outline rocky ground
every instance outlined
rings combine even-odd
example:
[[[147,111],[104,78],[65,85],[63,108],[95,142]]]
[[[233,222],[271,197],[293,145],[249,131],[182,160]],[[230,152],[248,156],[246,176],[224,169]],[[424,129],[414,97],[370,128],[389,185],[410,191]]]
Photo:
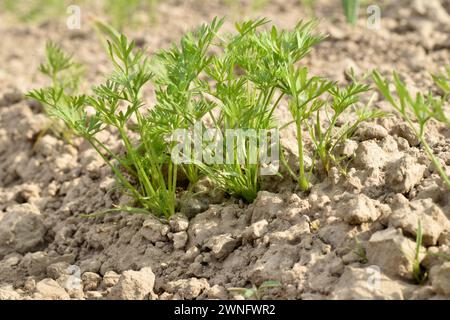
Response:
[[[450,254],[450,192],[444,186],[417,140],[405,124],[396,117],[389,117],[363,125],[341,149],[341,153],[349,158],[346,176],[334,168],[328,177],[316,177],[310,193],[297,192],[292,181],[278,181],[260,193],[254,203],[248,205],[220,193],[211,192],[204,198],[184,202],[180,212],[167,223],[142,215],[112,214],[95,218],[84,218],[79,215],[98,211],[126,201],[116,188],[113,175],[93,150],[79,139],[69,144],[49,134],[39,136],[49,122],[39,105],[24,98],[25,91],[47,84],[36,71],[42,59],[45,42],[50,36],[89,67],[85,87],[100,79],[109,67],[103,48],[88,23],[80,31],[67,31],[62,23],[48,22],[33,27],[2,22],[0,15],[0,33],[2,41],[0,58],[0,299],[243,299],[242,295],[228,288],[258,286],[269,280],[279,281],[281,285],[263,292],[263,299],[450,299],[450,261],[444,258]],[[394,68],[403,74],[411,88],[427,91],[431,84],[430,73],[450,64],[450,1],[399,1],[382,7],[382,28],[378,30],[367,29],[363,17],[356,28],[348,27],[332,5],[319,6],[317,16],[324,18],[319,28],[330,35],[305,61],[313,72],[346,82],[345,71],[351,67],[360,74],[375,68],[387,73]],[[128,32],[153,52],[168,45],[189,28],[232,9],[216,2],[168,1],[158,7],[159,22],[153,28]],[[267,16],[282,27],[289,27],[306,14],[296,1],[273,1],[257,14]],[[427,139],[450,176],[450,128],[433,124],[428,127]],[[424,238],[419,257],[429,278],[420,286],[413,281],[412,262],[416,253],[415,242],[418,219],[422,221]],[[374,105],[387,110],[388,106],[377,96]],[[198,191],[211,189],[206,179],[197,187]],[[104,135],[111,145],[117,144],[114,135]],[[287,130],[283,139],[292,140],[293,134]]]

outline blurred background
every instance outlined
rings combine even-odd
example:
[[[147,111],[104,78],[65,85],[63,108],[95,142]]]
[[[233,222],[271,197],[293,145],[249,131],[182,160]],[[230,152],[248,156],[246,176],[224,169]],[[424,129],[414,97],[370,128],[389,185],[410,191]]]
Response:
[[[177,41],[182,34],[217,16],[226,18],[225,31],[233,30],[233,22],[247,18],[266,17],[282,28],[291,28],[301,19],[316,19],[320,21],[319,31],[329,35],[329,40],[320,45],[307,60],[312,71],[328,76],[336,80],[345,80],[344,70],[351,68],[364,71],[376,67],[387,72],[395,68],[400,72],[404,71],[413,80],[420,85],[425,84],[424,73],[437,72],[440,67],[449,64],[450,40],[450,0],[210,0],[11,0],[0,0],[0,37],[2,44],[0,51],[0,81],[24,91],[43,81],[37,72],[38,67],[43,58],[46,40],[56,41],[67,51],[75,55],[79,61],[87,65],[87,81],[95,80],[110,67],[93,23],[97,20],[106,22],[135,40],[139,46],[146,47],[150,54]]]
[[[108,22],[118,29],[141,28],[147,28],[159,23],[164,23],[167,16],[182,17],[205,15],[215,15],[226,16],[233,19],[239,19],[262,14],[275,16],[280,12],[291,12],[304,17],[313,17],[335,21],[343,20],[345,13],[352,13],[346,9],[358,6],[361,10],[370,5],[386,6],[391,2],[415,2],[413,1],[400,1],[340,0],[220,0],[216,1],[204,0],[93,0],[2,0],[0,7],[2,14],[2,20],[19,23],[42,23],[46,21],[55,21],[67,18],[68,14],[73,13],[70,9],[71,6],[77,6],[81,9],[82,21],[93,17],[102,19]],[[354,18],[347,17],[351,23],[355,23]]]

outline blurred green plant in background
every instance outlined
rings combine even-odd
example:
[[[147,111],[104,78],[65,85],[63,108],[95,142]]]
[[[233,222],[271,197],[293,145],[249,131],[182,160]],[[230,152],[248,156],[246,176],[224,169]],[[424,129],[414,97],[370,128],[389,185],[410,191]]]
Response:
[[[347,22],[350,24],[355,25],[357,21],[360,4],[360,0],[342,0],[342,3]]]
[[[67,9],[72,5],[80,5],[83,13],[90,13],[95,12],[95,7],[99,4],[97,2],[82,0],[4,0],[0,2],[0,11],[5,12],[22,22],[29,23],[39,22],[61,18],[65,18],[67,14]],[[155,10],[159,0],[104,0],[100,2],[102,10],[111,24],[116,28],[121,30],[125,27],[137,27],[141,26],[140,21],[154,23],[157,17]]]
[[[315,12],[315,5],[317,1],[315,0],[299,0],[301,6],[305,7],[310,15],[314,17],[316,15]]]
[[[157,23],[158,14],[156,9],[162,0],[99,0],[95,1],[77,0],[2,0],[0,3],[0,11],[5,12],[16,18],[21,22],[34,23],[66,17],[67,13],[67,8],[72,5],[77,5],[81,7],[83,13],[94,13],[104,17],[110,25],[121,31],[125,28],[136,28],[141,27],[146,24],[153,24]],[[227,7],[227,15],[236,15],[240,17],[250,14],[261,13],[271,2],[268,0],[251,0],[247,1],[235,0],[223,0],[223,4]],[[358,18],[358,13],[361,6],[369,3],[369,0],[341,0],[342,8],[347,21],[350,25],[356,25]],[[315,18],[319,3],[326,7],[332,4],[340,12],[339,4],[334,1],[306,0],[298,0],[298,5],[301,9],[306,11],[307,16]],[[203,0],[195,0],[192,4],[203,5]],[[377,3],[383,3],[386,1],[377,1]]]
[[[47,18],[54,17],[64,14],[66,7],[70,4],[64,0],[3,0],[0,4],[0,10],[12,14],[16,17],[21,21],[26,22],[37,22]]]
[[[150,23],[154,23],[157,19],[157,15],[155,13],[156,7],[158,4],[159,0],[105,0],[104,5],[105,11],[109,18],[112,26],[119,30],[123,30],[125,26],[138,27],[140,23],[139,22],[139,12],[144,13],[143,18],[146,14]]]

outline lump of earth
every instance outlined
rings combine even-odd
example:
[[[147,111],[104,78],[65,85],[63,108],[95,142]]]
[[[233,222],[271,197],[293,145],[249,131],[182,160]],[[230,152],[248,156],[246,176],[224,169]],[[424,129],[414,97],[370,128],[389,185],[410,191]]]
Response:
[[[20,294],[16,292],[12,286],[10,285],[6,286],[4,286],[0,287],[0,301],[7,300],[16,300],[20,299]]]
[[[39,211],[35,206],[28,204],[20,204],[9,207],[6,213],[0,213],[0,256],[3,256],[13,252],[25,253],[34,249],[39,245],[44,242],[44,237],[46,230]]]
[[[376,139],[380,140],[388,136],[388,131],[382,126],[378,124],[374,123],[369,123],[365,122],[367,123],[362,123],[357,130],[356,133],[363,141],[366,140]]]
[[[115,286],[118,282],[120,277],[116,272],[112,271],[108,271],[104,273],[102,285],[107,288],[109,288]]]
[[[183,231],[179,231],[181,232],[174,233],[173,236],[173,240],[174,248],[177,250],[182,249],[184,248],[186,244],[188,239],[188,235],[187,232]]]
[[[373,222],[377,220],[381,215],[381,211],[377,207],[377,201],[373,200],[362,194],[356,195],[349,195],[346,200],[342,201],[339,205],[337,209],[337,215],[341,217],[345,221],[350,224],[356,224],[356,225],[368,222]]]
[[[251,241],[257,239],[261,237],[267,232],[268,228],[268,224],[267,220],[263,219],[248,226],[243,232],[243,239],[246,241]]]
[[[421,181],[426,170],[426,166],[418,163],[416,158],[406,155],[405,156],[391,163],[387,166],[386,175],[386,182],[390,189],[395,192],[404,193],[408,192]]]
[[[180,208],[180,212],[184,214],[186,217],[191,218],[195,217],[197,214],[206,211],[209,207],[209,202],[205,199],[199,199],[196,197],[186,197],[186,199],[182,199],[181,201]]]
[[[445,263],[439,266],[434,266],[430,271],[430,277],[433,288],[437,293],[450,297],[450,262],[445,262]]]
[[[380,267],[381,271],[386,274],[392,276],[400,276],[411,280],[413,276],[413,263],[415,256],[415,252],[416,246],[415,242],[403,236],[401,229],[389,228],[388,229],[376,232],[371,237],[367,244],[366,251],[367,257],[370,264]],[[420,261],[424,258],[423,247],[419,256]]]
[[[49,300],[69,300],[70,298],[69,294],[57,283],[59,282],[49,278],[39,281],[36,285],[34,298],[38,299]]]
[[[300,254],[296,245],[292,245],[284,244],[285,245],[272,244],[266,252],[252,265],[250,267],[248,271],[248,277],[252,284],[261,285],[265,281],[272,280],[281,281],[284,274],[288,273],[292,268],[298,259],[299,254]]]
[[[83,273],[81,278],[83,283],[83,289],[86,291],[91,291],[96,290],[99,286],[102,280],[101,276],[96,273],[90,272],[86,272],[84,273]]]
[[[442,210],[429,199],[409,201],[401,195],[397,195],[396,198],[404,198],[401,200],[394,200],[395,206],[389,219],[389,225],[395,228],[401,228],[406,233],[416,238],[419,221],[421,222],[423,237],[423,246],[431,246],[436,245],[441,234],[446,231],[450,231],[450,227],[449,222]]]
[[[387,159],[385,153],[382,149],[376,142],[372,140],[367,140],[369,141],[364,141],[360,144],[355,152],[354,163],[355,167],[362,169],[373,168],[378,168],[382,167],[385,163]]]
[[[188,218],[180,214],[175,214],[170,218],[169,223],[170,227],[171,227],[173,232],[178,232],[185,231],[188,229],[189,223]]]
[[[249,210],[253,210],[251,222],[253,223],[263,219],[269,220],[275,218],[279,211],[283,208],[284,202],[282,198],[279,194],[271,193],[266,191],[262,191],[258,193],[257,197],[253,203],[253,204],[249,206]]]
[[[210,287],[208,281],[205,279],[189,278],[191,279],[181,279],[169,282],[162,287],[168,293],[173,295],[173,300],[182,299],[191,300],[196,298],[205,291],[209,291]]]
[[[24,95],[16,88],[12,88],[7,92],[5,92],[3,96],[0,100],[0,106],[7,106],[15,104],[23,100],[24,99]]]
[[[234,249],[237,245],[239,241],[237,239],[233,238],[231,234],[230,233],[219,235],[212,238],[207,241],[204,246],[210,249],[213,255],[218,259],[222,259],[229,255]]]
[[[166,237],[170,227],[162,223],[156,219],[152,217],[150,217],[143,222],[143,226],[140,231],[140,232],[144,238],[152,242],[153,243],[155,243],[159,241],[165,241],[167,237]]]
[[[114,300],[142,300],[149,297],[153,293],[153,289],[155,281],[155,276],[150,267],[146,267],[138,271],[125,271],[120,277],[116,285],[112,288],[108,298]]]
[[[371,300],[375,299],[380,300],[400,300],[404,299],[402,290],[403,286],[398,282],[393,280],[379,272],[379,270],[372,267],[358,268],[347,266],[343,274],[332,292],[331,299],[338,300]]]
[[[417,146],[420,142],[419,140],[411,128],[405,123],[399,123],[394,127],[393,132],[395,134],[402,138],[406,139],[408,142],[410,146]]]

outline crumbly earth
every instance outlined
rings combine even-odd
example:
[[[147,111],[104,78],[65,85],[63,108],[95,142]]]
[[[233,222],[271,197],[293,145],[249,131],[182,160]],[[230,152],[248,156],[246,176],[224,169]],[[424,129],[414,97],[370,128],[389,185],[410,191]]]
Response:
[[[0,18],[1,51],[0,59],[0,299],[244,299],[240,292],[229,288],[258,286],[269,280],[280,281],[280,286],[261,292],[263,299],[450,299],[450,263],[444,256],[450,254],[450,195],[418,142],[404,123],[395,116],[364,124],[339,152],[349,158],[346,175],[334,167],[328,176],[316,176],[310,193],[299,192],[293,181],[269,179],[253,204],[248,205],[220,193],[212,192],[200,200],[184,200],[182,211],[166,223],[146,215],[112,214],[91,218],[79,217],[128,201],[116,188],[113,174],[89,146],[76,138],[70,144],[53,136],[46,128],[49,122],[39,105],[24,98],[26,90],[48,84],[37,72],[47,38],[57,41],[89,67],[83,88],[99,81],[109,69],[107,58],[89,22],[89,12],[83,16],[83,28],[77,31],[68,31],[62,22],[49,22],[34,26],[15,25]],[[382,6],[381,30],[366,29],[366,20],[361,18],[356,28],[347,27],[335,5],[319,2],[317,16],[324,19],[319,28],[330,35],[329,39],[318,46],[304,62],[313,72],[346,83],[345,71],[352,67],[359,75],[376,67],[384,73],[397,68],[412,88],[425,91],[431,87],[430,73],[450,64],[450,1],[397,1]],[[214,1],[165,1],[158,7],[156,24],[150,28],[127,32],[152,52],[167,46],[185,31],[215,16],[229,12],[230,20],[237,17],[236,9]],[[296,1],[272,0],[261,12],[244,11],[248,16],[268,16],[280,27],[290,27],[306,14]],[[427,139],[450,176],[450,128],[431,123],[427,130]],[[413,281],[412,263],[415,256],[415,239],[420,218],[424,236],[419,258],[428,278],[421,286]],[[114,148],[121,148],[114,135],[106,133],[102,138]],[[282,135],[286,144],[295,144],[294,131],[289,129]],[[374,105],[385,110],[391,110],[379,96],[375,96]],[[206,180],[197,187],[198,191],[211,189]],[[280,112],[280,120],[288,116]],[[233,25],[228,21],[225,30]]]

